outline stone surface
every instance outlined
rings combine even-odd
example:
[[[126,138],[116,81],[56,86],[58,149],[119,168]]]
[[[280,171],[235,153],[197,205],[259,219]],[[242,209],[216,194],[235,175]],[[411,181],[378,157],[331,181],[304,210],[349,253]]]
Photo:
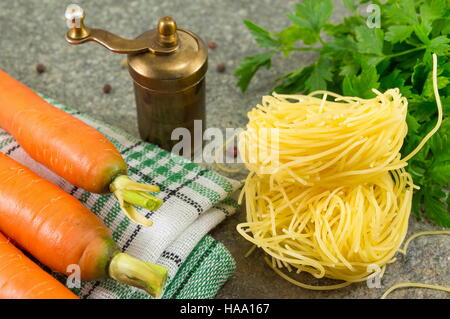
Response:
[[[185,1],[130,0],[126,1],[102,0],[90,1],[77,1],[87,12],[86,22],[88,26],[103,28],[126,37],[132,38],[153,27],[159,18],[166,15],[173,15],[180,26],[198,34],[207,42],[211,40],[217,42],[218,47],[210,52],[210,71],[207,76],[207,118],[209,127],[243,127],[246,122],[246,112],[259,102],[261,96],[269,92],[278,76],[313,60],[315,54],[294,54],[287,59],[275,59],[271,70],[264,70],[259,73],[246,94],[242,94],[235,86],[236,79],[232,74],[240,60],[245,56],[260,52],[241,22],[246,17],[273,31],[279,30],[289,23],[284,15],[291,10],[296,1],[286,0],[231,1],[209,0]],[[122,128],[134,135],[138,136],[133,92],[131,80],[126,69],[121,66],[122,56],[111,53],[98,45],[90,44],[74,47],[67,44],[64,39],[66,27],[63,15],[68,2],[53,0],[17,0],[13,1],[0,1],[0,67],[35,90],[52,97],[67,105]],[[416,239],[411,245],[407,257],[399,256],[396,262],[388,266],[380,289],[369,289],[364,282],[336,291],[321,292],[304,290],[285,281],[272,272],[263,262],[261,252],[256,252],[247,258],[243,258],[250,245],[235,232],[235,225],[245,219],[244,212],[239,212],[214,230],[212,234],[229,248],[237,263],[237,272],[218,294],[218,298],[377,298],[392,284],[405,281],[431,283],[449,286],[449,249],[450,240],[448,236],[436,236]],[[447,293],[421,289],[406,289],[393,292],[392,298],[449,298]],[[425,229],[437,229],[436,227],[412,218],[410,232]],[[343,9],[339,4],[333,20],[342,19]],[[47,72],[40,74],[36,73],[36,64],[44,64]],[[110,94],[103,94],[103,87],[108,82],[113,88]],[[223,74],[216,71],[217,65],[224,63],[226,70]],[[308,277],[299,277],[307,282],[318,283]]]

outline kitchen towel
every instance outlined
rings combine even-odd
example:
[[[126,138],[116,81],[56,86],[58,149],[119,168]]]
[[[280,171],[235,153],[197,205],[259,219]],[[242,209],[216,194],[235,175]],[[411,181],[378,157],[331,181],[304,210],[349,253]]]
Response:
[[[48,102],[85,122],[100,131],[116,146],[129,166],[129,176],[137,181],[160,186],[161,192],[156,195],[164,201],[162,206],[156,213],[138,209],[154,222],[152,227],[146,228],[129,221],[124,215],[113,196],[92,194],[72,185],[29,157],[16,141],[4,130],[0,129],[0,150],[80,200],[83,204],[100,217],[113,232],[113,237],[124,252],[146,261],[155,262],[168,267],[169,273],[167,284],[162,298],[212,298],[234,271],[235,266],[233,258],[225,247],[207,234],[214,227],[235,211],[237,204],[230,196],[239,188],[240,183],[220,175],[188,160],[133,137],[122,130],[93,119],[86,115],[60,104],[49,98],[42,96]],[[127,286],[111,280],[100,282],[83,282],[80,288],[73,288],[74,292],[82,298],[149,298],[146,294],[136,288]]]

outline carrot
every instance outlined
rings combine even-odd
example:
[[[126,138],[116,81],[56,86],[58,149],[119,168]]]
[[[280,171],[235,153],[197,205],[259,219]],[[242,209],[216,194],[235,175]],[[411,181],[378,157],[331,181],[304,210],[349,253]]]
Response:
[[[101,280],[109,276],[119,281],[142,288],[153,295],[158,295],[161,291],[167,276],[167,269],[161,266],[141,261],[121,252],[112,238],[110,231],[97,216],[92,213],[77,200],[53,184],[42,178],[4,154],[0,152],[0,231],[12,239],[22,248],[30,253],[42,263],[59,273],[68,274],[68,266],[78,265],[81,273],[81,280]]]
[[[78,299],[78,297],[69,290],[62,284],[42,269],[26,256],[18,249],[13,245],[0,233],[0,299]]]
[[[120,153],[109,140],[95,129],[65,112],[51,105],[26,86],[0,70],[0,126],[9,132],[19,143],[29,155],[74,185],[94,193],[104,193],[113,192],[118,199],[122,209],[127,216],[134,221],[145,226],[150,226],[152,222],[138,213],[133,207],[135,205],[152,210],[158,209],[163,201],[147,193],[149,192],[159,192],[159,187],[132,182],[127,176],[127,166]]]

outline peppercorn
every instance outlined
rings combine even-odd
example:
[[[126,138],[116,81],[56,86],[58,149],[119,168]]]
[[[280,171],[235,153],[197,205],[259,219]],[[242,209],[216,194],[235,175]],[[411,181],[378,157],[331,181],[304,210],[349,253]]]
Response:
[[[103,88],[103,92],[106,94],[109,94],[112,90],[112,88],[110,84],[105,84]]]
[[[46,66],[42,64],[38,64],[36,67],[36,71],[40,74],[44,73],[46,70]]]
[[[224,64],[220,64],[217,66],[217,70],[220,74],[221,73],[225,72],[226,68]]]
[[[217,43],[214,41],[209,41],[208,43],[208,47],[211,49],[216,49],[217,47]]]
[[[235,158],[238,156],[238,147],[236,146],[234,146],[230,148],[228,152],[229,152],[229,154]]]

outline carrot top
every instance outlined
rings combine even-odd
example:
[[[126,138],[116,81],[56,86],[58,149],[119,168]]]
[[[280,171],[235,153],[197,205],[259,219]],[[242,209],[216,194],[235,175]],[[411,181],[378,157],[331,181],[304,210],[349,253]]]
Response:
[[[148,194],[148,192],[159,192],[160,190],[158,186],[144,184],[133,181],[126,175],[120,175],[111,183],[110,188],[111,191],[118,200],[122,210],[128,218],[139,224],[147,227],[152,225],[152,221],[137,212],[133,205],[152,210],[158,210],[162,204],[162,200],[152,195]]]

